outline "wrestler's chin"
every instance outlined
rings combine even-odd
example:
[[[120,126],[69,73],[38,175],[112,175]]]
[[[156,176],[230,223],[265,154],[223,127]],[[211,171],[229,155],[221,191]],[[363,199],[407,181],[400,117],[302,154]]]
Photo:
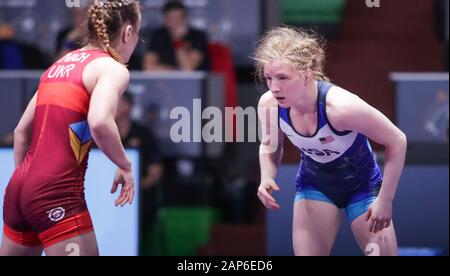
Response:
[[[291,107],[291,104],[285,99],[287,98],[276,98],[278,105],[283,108],[287,108]]]

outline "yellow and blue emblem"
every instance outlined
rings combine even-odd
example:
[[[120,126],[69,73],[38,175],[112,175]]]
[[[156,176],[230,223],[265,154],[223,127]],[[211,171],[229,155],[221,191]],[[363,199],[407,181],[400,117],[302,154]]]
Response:
[[[87,121],[80,122],[69,125],[70,142],[72,149],[79,164],[81,163],[86,156],[93,142],[93,140]]]

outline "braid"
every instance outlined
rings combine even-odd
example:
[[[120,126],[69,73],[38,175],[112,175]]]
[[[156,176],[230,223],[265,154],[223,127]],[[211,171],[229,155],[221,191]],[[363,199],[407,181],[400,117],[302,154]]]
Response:
[[[120,9],[128,5],[132,4],[132,2],[125,0],[119,0],[117,1],[111,0],[104,2],[100,2],[99,0],[95,0],[94,5],[89,9],[90,20],[95,30],[100,46],[104,49],[110,54],[112,58],[119,62],[123,64],[124,63],[122,58],[117,51],[111,45],[110,38],[108,34],[108,30],[107,26],[105,22],[105,18],[109,15],[109,12]],[[122,22],[122,18],[119,13],[120,22]]]
[[[109,1],[103,4],[103,5],[107,10],[118,9],[131,4],[128,0],[123,0],[113,1],[109,0]]]
[[[109,47],[109,38],[107,34],[107,28],[105,23],[104,20],[102,12],[102,7],[97,2],[91,9],[90,11],[92,24],[94,25],[97,35],[101,40],[103,44],[105,47]]]
[[[313,71],[314,76],[318,79],[326,82],[330,82],[330,79],[327,77],[325,75],[322,71]]]

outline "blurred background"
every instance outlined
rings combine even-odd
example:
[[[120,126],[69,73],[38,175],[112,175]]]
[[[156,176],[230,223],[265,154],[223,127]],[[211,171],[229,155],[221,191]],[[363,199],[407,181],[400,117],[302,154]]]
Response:
[[[389,117],[408,137],[408,149],[405,169],[394,204],[394,216],[401,255],[448,255],[449,218],[448,161],[448,121],[449,115],[448,34],[449,2],[445,0],[244,0],[185,0],[187,25],[199,35],[192,42],[202,54],[203,65],[193,70],[185,70],[175,64],[171,70],[152,70],[149,56],[160,53],[155,39],[157,31],[164,25],[163,0],[141,0],[143,19],[143,41],[136,50],[129,65],[132,78],[117,124],[132,122],[138,130],[132,133],[121,133],[125,145],[139,150],[141,155],[139,217],[139,248],[139,255],[292,255],[291,228],[292,205],[295,192],[295,175],[300,159],[299,151],[287,141],[283,161],[277,180],[282,189],[276,196],[282,207],[281,211],[267,212],[259,202],[256,194],[259,183],[258,141],[248,141],[241,143],[172,142],[169,132],[176,121],[169,117],[174,107],[185,107],[196,118],[194,99],[201,100],[200,107],[215,106],[222,110],[226,107],[255,107],[266,86],[255,81],[251,56],[259,36],[271,27],[286,24],[312,29],[325,38],[327,51],[326,73],[332,82],[356,94]],[[68,8],[65,0],[0,0],[0,140],[3,147],[11,147],[13,131],[24,109],[36,90],[41,73],[61,55],[77,47],[88,2],[81,0],[81,8]],[[362,255],[351,235],[345,216],[332,255]],[[193,123],[191,133],[194,137],[208,121],[200,118],[197,123]],[[379,163],[383,165],[383,148],[373,143]],[[246,126],[257,126],[257,119],[250,116]],[[236,126],[224,124],[224,128],[234,129],[231,139],[236,138]]]

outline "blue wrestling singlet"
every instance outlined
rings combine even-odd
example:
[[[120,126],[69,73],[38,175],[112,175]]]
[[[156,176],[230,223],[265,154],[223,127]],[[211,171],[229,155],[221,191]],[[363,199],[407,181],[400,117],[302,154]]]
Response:
[[[334,204],[339,208],[345,208],[348,218],[352,221],[366,212],[371,203],[375,200],[381,187],[382,175],[374,157],[373,152],[367,138],[362,134],[351,131],[340,132],[333,128],[326,115],[326,96],[333,84],[325,82],[318,81],[317,122],[316,132],[310,136],[301,135],[293,127],[290,116],[290,108],[279,108],[279,126],[281,130],[300,151],[301,155],[301,161],[296,178],[297,191],[295,200],[318,200]]]

